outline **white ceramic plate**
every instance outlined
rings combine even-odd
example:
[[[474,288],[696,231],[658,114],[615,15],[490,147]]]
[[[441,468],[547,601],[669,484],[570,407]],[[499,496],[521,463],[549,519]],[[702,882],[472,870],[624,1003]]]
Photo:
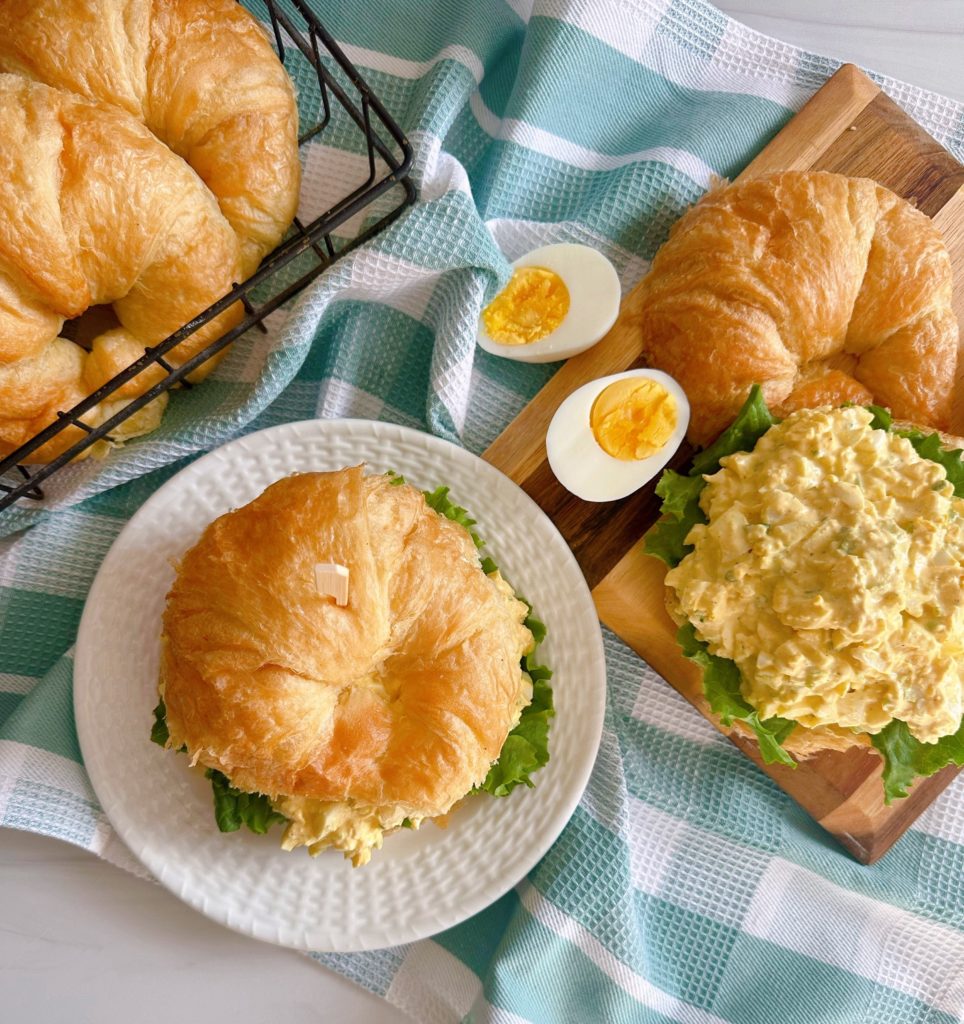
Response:
[[[175,476],[147,501],[114,542],[91,589],[80,627],[75,662],[75,710],[81,748],[96,794],[117,832],[148,869],[176,895],[217,922],[257,938],[301,949],[355,951],[407,943],[444,930],[480,911],[521,879],[547,851],[573,812],[589,777],[600,739],[605,699],[605,668],[601,634],[591,597],[574,557],[552,523],[519,488],[493,467],[454,445],[397,425],[359,420],[318,420],[283,425],[238,439],[205,456]],[[336,851],[312,859],[303,849],[285,854],[278,845],[280,832],[219,834],[214,821],[209,783],[177,756],[149,742],[156,693],[161,615],[176,561],[213,518],[256,497],[269,483],[295,471],[335,469],[365,461],[373,472],[393,469],[424,489],[447,483],[454,499],[472,511],[493,557],[548,625],[550,635],[539,656],[555,669],[553,684],[557,712],[550,731],[550,763],[536,775],[536,789],[516,789],[508,798],[477,797],[465,802],[444,831],[427,822],[420,830],[390,835],[367,867],[355,869]]]

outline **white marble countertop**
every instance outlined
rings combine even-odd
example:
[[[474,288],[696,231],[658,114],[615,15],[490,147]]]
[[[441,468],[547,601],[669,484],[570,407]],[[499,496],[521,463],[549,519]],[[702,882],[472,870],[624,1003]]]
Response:
[[[0,982],[4,1020],[78,1024],[169,1023],[173,1019],[232,1020],[232,1024],[259,1024],[272,1019],[291,1024],[328,1019],[347,1024],[396,1024],[408,1018],[303,956],[237,936],[207,921],[156,885],[138,880],[82,851],[50,839],[0,829]],[[726,0],[718,5],[734,17],[764,32],[813,50],[868,66],[964,101],[964,0]]]
[[[721,0],[716,0],[716,5],[734,18],[762,32],[810,50],[868,67],[912,84],[932,90],[964,102],[964,0]]]

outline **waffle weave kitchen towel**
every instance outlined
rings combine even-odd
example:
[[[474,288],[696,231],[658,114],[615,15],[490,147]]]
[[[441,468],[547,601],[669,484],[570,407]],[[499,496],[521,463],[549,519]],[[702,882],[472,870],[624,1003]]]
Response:
[[[274,315],[269,335],[244,338],[206,384],[176,397],[160,432],[58,478],[46,510],[19,509],[0,518],[0,824],[58,837],[137,869],[96,802],[82,765],[71,711],[71,650],[84,600],[100,561],[124,523],[156,488],[198,453],[240,433],[308,417],[351,416],[395,420],[482,451],[553,372],[487,356],[473,345],[478,311],[506,274],[507,260],[548,241],[584,241],[610,256],[627,291],[642,275],[673,220],[717,176],[737,173],[835,69],[836,63],[753,33],[699,0],[357,0],[318,5],[328,27],[404,127],[414,145],[419,204],[370,244],[341,260],[291,307]],[[612,635],[606,637],[609,701],[601,751],[586,794],[563,835],[527,879],[478,917],[428,941],[371,954],[316,957],[425,1022],[663,1022],[757,1024],[937,1024],[964,1019],[964,779],[953,785],[877,867],[854,864],[801,810]],[[365,174],[365,156],[337,122],[306,149],[303,214],[322,209],[332,186]],[[877,76],[886,90],[952,152],[964,159],[964,110],[956,102]],[[305,67],[293,62],[303,112],[318,101]]]

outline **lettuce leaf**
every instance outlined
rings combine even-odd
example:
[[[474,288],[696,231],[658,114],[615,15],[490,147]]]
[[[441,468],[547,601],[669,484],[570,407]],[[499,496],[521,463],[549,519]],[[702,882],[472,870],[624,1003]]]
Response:
[[[893,418],[889,410],[881,406],[872,404],[865,407],[873,416],[871,423],[872,428],[890,431],[893,425]]]
[[[491,766],[485,780],[472,792],[487,792],[494,796],[507,796],[516,786],[523,784],[530,788],[534,786],[530,776],[549,761],[548,739],[549,733],[549,720],[555,715],[552,688],[548,685],[553,673],[547,666],[536,664],[535,657],[537,648],[545,639],[547,632],[545,625],[532,615],[532,606],[521,597],[530,610],[524,623],[533,635],[533,649],[522,658],[522,668],[530,677],[533,687],[532,701],[523,710],[519,721],[507,737],[497,761]]]
[[[872,744],[881,754],[884,760],[883,778],[885,801],[888,805],[896,798],[903,798],[908,795],[907,790],[917,777],[926,777],[934,774],[949,764],[964,765],[964,719],[957,732],[943,737],[934,743],[923,743],[912,736],[905,722],[894,720],[880,732],[871,737]]]
[[[275,822],[287,822],[287,818],[272,808],[269,798],[263,794],[245,792],[232,787],[227,777],[219,771],[207,768],[204,775],[212,782],[215,816],[219,830],[223,832],[237,831],[244,824],[253,832],[263,835]],[[166,748],[169,742],[169,731],[166,719],[166,707],[162,698],[154,710],[154,720],[151,731],[151,741]],[[182,746],[178,752],[186,752],[186,747]]]
[[[529,629],[532,634],[535,647],[534,646],[533,651],[545,640],[547,633],[547,628],[541,620],[535,618],[532,613],[532,606],[522,599],[529,608],[529,613],[527,617],[524,621],[524,625]],[[525,656],[527,660],[531,656]]]
[[[720,467],[720,460],[725,456],[741,451],[751,451],[762,436],[775,424],[779,421],[772,416],[766,404],[760,385],[754,383],[744,404],[733,423],[720,436],[712,445],[694,457],[690,475],[695,476],[715,473]]]
[[[537,673],[533,680],[533,695],[531,703],[524,709],[518,723],[507,737],[498,759],[490,768],[485,780],[473,792],[487,792],[496,797],[506,796],[520,784],[534,787],[531,775],[549,761],[548,745],[549,721],[554,715],[552,690],[546,679],[539,677],[538,670],[549,672],[544,667],[536,666]]]
[[[693,477],[681,475],[672,470],[665,470],[657,484],[656,493],[662,500],[661,510],[664,515],[645,536],[644,544],[646,553],[662,560],[672,569],[694,548],[684,542],[694,524],[708,522],[699,503],[699,497],[706,483],[702,476]]]
[[[703,669],[703,690],[712,711],[717,715],[724,726],[731,726],[736,719],[746,723],[755,733],[765,763],[780,763],[796,768],[796,763],[782,747],[783,742],[796,726],[794,721],[777,717],[761,720],[758,713],[742,696],[740,687],[741,677],[737,665],[731,660],[711,654],[706,644],[697,638],[694,626],[687,622],[678,631],[677,640],[685,656]]]
[[[665,470],[657,485],[656,493],[662,500],[661,510],[662,518],[647,532],[644,543],[646,553],[661,559],[673,568],[693,549],[684,542],[694,524],[706,524],[707,520],[699,504],[700,495],[705,485],[704,475],[716,472],[720,467],[721,459],[736,452],[752,450],[759,438],[777,421],[769,412],[759,385],[754,385],[733,424],[708,448],[694,457],[693,464],[687,475],[682,475],[672,470]]]
[[[166,748],[169,741],[169,730],[166,721],[166,708],[163,699],[160,699],[158,704],[154,710],[154,721],[152,725],[150,736],[152,742]]]
[[[940,464],[944,469],[957,497],[964,497],[964,462],[962,449],[944,450],[939,434],[914,430],[897,430],[898,435],[907,438],[921,457]]]
[[[964,497],[964,451],[957,449],[945,450],[939,434],[922,430],[918,428],[902,428],[894,430],[894,420],[889,410],[876,404],[865,407],[873,414],[872,426],[879,429],[892,430],[909,441],[921,457],[940,464],[944,469],[957,497]]]
[[[456,505],[448,498],[450,488],[443,486],[431,492],[423,492],[427,504],[439,514],[463,526],[469,534],[478,550],[484,547],[485,543],[473,528],[477,521],[470,517],[466,509]]]
[[[274,810],[268,797],[264,794],[244,792],[232,786],[224,774],[214,769],[208,768],[204,775],[211,780],[213,792],[215,817],[220,832],[235,832],[243,825],[256,834],[264,835],[274,823],[286,823],[288,819],[279,812]]]

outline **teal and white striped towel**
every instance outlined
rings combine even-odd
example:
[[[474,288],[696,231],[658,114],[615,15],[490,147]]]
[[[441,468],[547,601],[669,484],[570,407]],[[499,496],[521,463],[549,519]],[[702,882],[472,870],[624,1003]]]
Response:
[[[363,0],[324,6],[326,23],[405,127],[415,146],[420,204],[372,244],[342,261],[274,323],[268,342],[254,335],[239,344],[213,380],[173,403],[161,434],[137,442],[94,469],[79,466],[55,494],[59,510],[0,517],[3,530],[34,526],[0,542],[0,823],[67,839],[135,870],[97,805],[82,766],[71,714],[71,648],[85,595],[106,549],[135,508],[192,455],[238,433],[304,417],[361,416],[403,422],[483,450],[553,369],[498,360],[474,349],[477,310],[506,273],[505,260],[547,241],[588,241],[612,258],[627,290],[639,279],[671,222],[715,174],[736,173],[834,70],[834,63],[756,34],[699,0]],[[855,865],[805,814],[615,638],[608,635],[609,701],[601,752],[586,795],[562,837],[528,879],[475,919],[429,941],[372,954],[317,958],[426,1022],[661,1022],[761,1024],[937,1024],[964,1019],[964,781],[952,786],[878,866]],[[364,158],[338,124],[306,157],[306,205],[319,210],[332,183],[359,173]],[[964,110],[954,102],[880,77],[883,87],[948,148],[964,158]],[[296,68],[304,111],[318,102],[302,69]]]

